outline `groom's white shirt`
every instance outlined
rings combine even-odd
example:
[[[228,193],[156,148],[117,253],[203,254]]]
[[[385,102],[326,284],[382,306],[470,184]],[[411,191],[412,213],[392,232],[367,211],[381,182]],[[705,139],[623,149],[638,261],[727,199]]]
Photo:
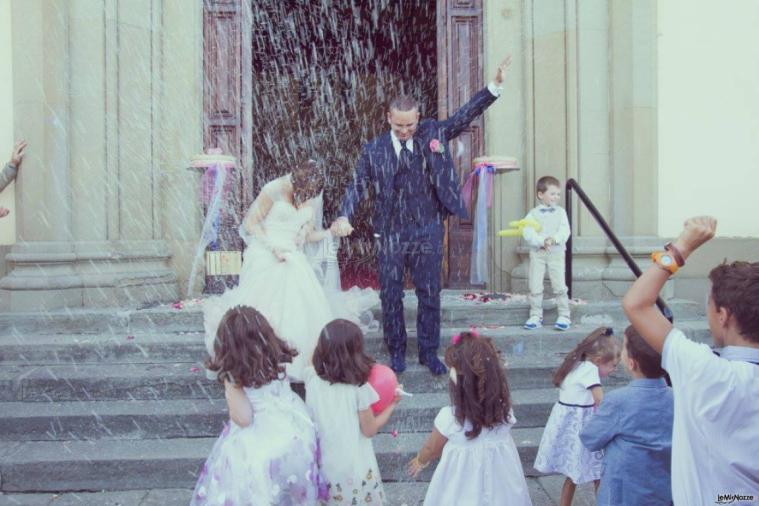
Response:
[[[396,157],[400,158],[401,145],[400,141],[397,137],[392,130],[390,132],[392,144],[396,155]],[[414,149],[413,142],[406,141],[406,146],[413,155]],[[410,139],[411,140],[414,138]]]

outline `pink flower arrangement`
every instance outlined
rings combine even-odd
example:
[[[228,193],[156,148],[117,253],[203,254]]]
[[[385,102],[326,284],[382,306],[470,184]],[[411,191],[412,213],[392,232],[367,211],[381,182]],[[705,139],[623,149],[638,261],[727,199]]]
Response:
[[[445,152],[445,149],[442,143],[437,139],[432,139],[429,145],[431,152],[441,154]]]

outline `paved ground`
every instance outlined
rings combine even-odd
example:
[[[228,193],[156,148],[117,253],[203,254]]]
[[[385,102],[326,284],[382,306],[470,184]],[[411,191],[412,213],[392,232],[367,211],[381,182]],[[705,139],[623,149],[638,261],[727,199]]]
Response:
[[[190,501],[191,490],[183,489],[155,490],[127,491],[95,493],[36,494],[20,494],[0,495],[0,506],[173,506],[187,506]],[[560,476],[548,476],[537,478],[527,478],[533,506],[557,506],[564,478]],[[391,483],[386,486],[388,494],[393,501],[385,506],[409,506],[421,504],[425,490],[426,484]],[[572,506],[590,506],[595,505],[592,485],[579,486]]]

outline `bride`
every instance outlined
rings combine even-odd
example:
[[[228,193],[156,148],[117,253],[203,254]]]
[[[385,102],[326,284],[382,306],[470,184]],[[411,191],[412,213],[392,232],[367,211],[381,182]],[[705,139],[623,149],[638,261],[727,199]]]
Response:
[[[328,322],[337,317],[366,321],[366,310],[377,303],[377,294],[364,291],[340,293],[335,257],[336,247],[331,230],[322,230],[322,192],[325,176],[315,161],[309,160],[294,169],[291,173],[267,183],[251,205],[240,228],[240,232],[246,244],[238,286],[217,297],[208,298],[203,305],[206,347],[211,355],[218,325],[227,310],[237,305],[251,306],[263,314],[276,333],[300,352],[286,369],[288,376],[295,380],[302,380],[302,371],[316,344],[320,331]]]

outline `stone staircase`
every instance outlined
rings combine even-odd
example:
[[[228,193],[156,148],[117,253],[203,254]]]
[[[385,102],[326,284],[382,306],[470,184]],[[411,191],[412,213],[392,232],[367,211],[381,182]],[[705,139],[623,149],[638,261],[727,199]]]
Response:
[[[177,309],[169,306],[138,310],[85,310],[40,314],[0,314],[0,504],[187,505],[196,475],[227,418],[221,386],[206,379],[201,364],[205,354],[199,305]],[[551,373],[577,341],[600,324],[612,324],[620,335],[626,323],[618,303],[608,302],[573,305],[574,328],[562,333],[547,328],[532,332],[520,329],[529,309],[524,301],[477,303],[464,300],[462,292],[446,291],[443,298],[443,325],[441,353],[452,335],[474,324],[482,334],[492,337],[509,362],[508,377],[518,424],[512,431],[528,480],[534,505],[555,505],[561,480],[540,477],[532,468],[542,430],[557,394],[551,383]],[[440,407],[447,403],[447,377],[435,378],[416,362],[415,330],[409,329],[409,368],[399,379],[415,397],[404,399],[388,425],[373,439],[390,505],[418,504],[423,498],[434,465],[413,482],[404,475],[404,468],[422,444]],[[693,339],[710,342],[708,327],[697,304],[681,301],[670,302],[678,325]],[[366,335],[368,351],[380,362],[388,361],[380,333]],[[416,297],[406,294],[406,322],[415,322]],[[628,381],[620,369],[606,381],[608,389]],[[592,492],[584,492],[574,504],[592,504]],[[545,319],[552,323],[556,309],[549,307]]]

